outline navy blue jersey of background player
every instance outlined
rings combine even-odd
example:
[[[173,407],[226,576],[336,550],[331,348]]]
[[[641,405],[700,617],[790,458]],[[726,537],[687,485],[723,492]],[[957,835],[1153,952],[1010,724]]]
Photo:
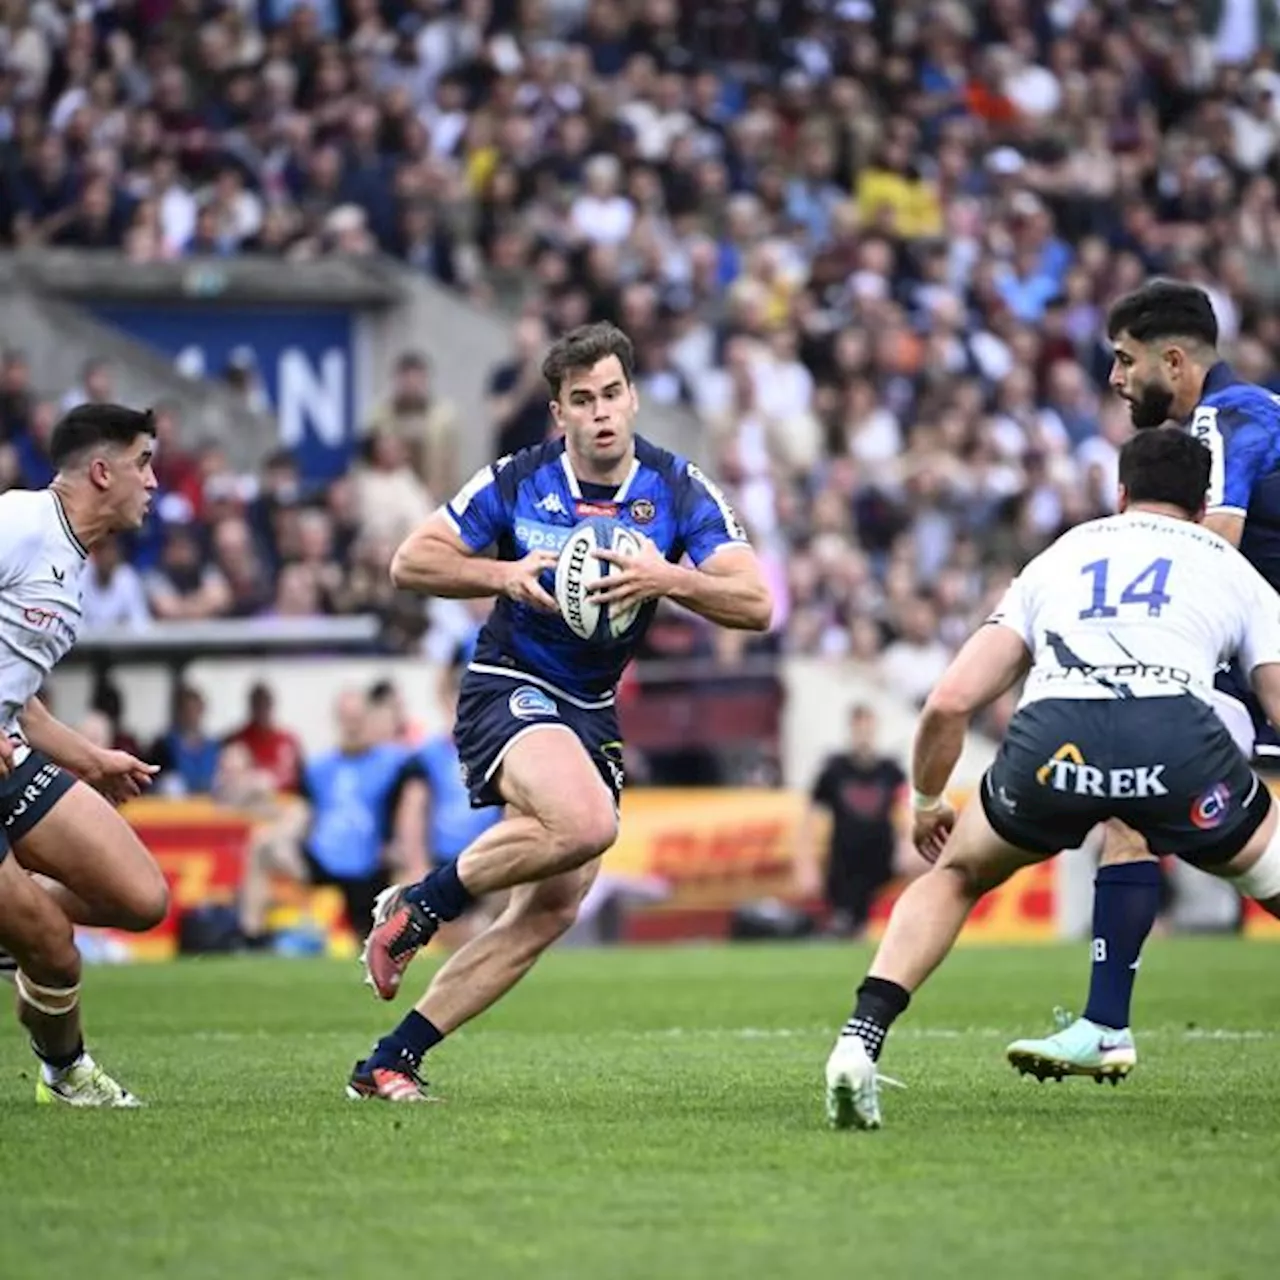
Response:
[[[572,528],[590,516],[607,515],[650,539],[670,562],[677,562],[686,554],[698,566],[724,545],[747,545],[746,535],[721,491],[693,464],[636,436],[632,469],[617,487],[581,481],[573,474],[562,438],[520,452],[479,471],[444,508],[446,520],[473,552],[494,548],[500,560],[518,560],[534,550],[559,551]],[[611,694],[656,608],[656,601],[646,602],[629,632],[611,644],[587,643],[574,634],[561,617],[500,597],[481,631],[470,670],[527,676],[578,698],[599,699]]]
[[[1212,458],[1206,513],[1238,516],[1244,521],[1239,548],[1273,589],[1280,592],[1280,398],[1262,387],[1239,379],[1228,364],[1219,362],[1210,369],[1188,430],[1209,448]],[[1221,675],[1217,686],[1247,705],[1257,734],[1256,754],[1272,760],[1280,756],[1280,737],[1267,721],[1247,681],[1234,669]]]

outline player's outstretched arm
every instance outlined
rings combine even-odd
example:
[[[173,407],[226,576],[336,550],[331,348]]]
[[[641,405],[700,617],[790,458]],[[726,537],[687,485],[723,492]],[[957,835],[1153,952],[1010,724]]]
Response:
[[[912,782],[915,791],[929,797],[943,794],[959,756],[971,717],[1013,686],[1029,667],[1030,655],[1021,637],[1013,630],[997,623],[982,626],[962,647],[927,698],[917,729],[913,755]]]
[[[117,804],[140,795],[159,771],[158,766],[146,763],[126,752],[99,748],[77,732],[55,718],[38,698],[32,697],[25,705],[19,717],[22,729],[30,745],[101,792],[106,798]]]
[[[474,551],[449,524],[443,515],[437,512],[414,531],[399,547],[393,558],[390,570],[392,580],[398,588],[422,594],[448,598],[471,598],[502,595],[547,611],[556,612],[555,600],[537,583],[539,573],[555,567],[556,557],[549,551],[534,551],[519,561],[503,561],[483,556]]]
[[[626,606],[666,596],[712,622],[728,628],[756,631],[767,631],[772,618],[773,601],[752,548],[739,544],[722,546],[695,569],[669,563],[648,538],[641,538],[641,552],[631,557],[601,548],[594,554],[613,565],[612,571],[589,591],[596,603]]]
[[[1031,657],[1021,636],[1009,627],[989,623],[978,630],[958,653],[928,697],[917,726],[912,755],[912,807],[914,811],[915,844],[922,854],[932,862],[940,852],[955,816],[944,801],[947,784],[963,749],[965,735],[973,715],[1012,687],[1028,667]]]
[[[773,616],[773,600],[754,551],[747,545],[722,547],[695,569],[675,565],[675,583],[668,593],[670,598],[715,623],[730,628],[762,632],[768,630]]]

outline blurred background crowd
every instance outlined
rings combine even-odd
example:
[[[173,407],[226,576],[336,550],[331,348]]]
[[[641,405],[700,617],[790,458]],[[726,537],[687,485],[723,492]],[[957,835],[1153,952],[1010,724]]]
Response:
[[[1017,566],[1066,526],[1110,508],[1126,412],[1106,391],[1108,356],[1100,323],[1108,300],[1155,272],[1200,282],[1212,294],[1229,354],[1244,376],[1267,382],[1280,335],[1274,300],[1280,292],[1280,10],[1267,0],[469,0],[0,0],[0,242],[117,250],[134,264],[199,255],[388,255],[513,318],[513,350],[486,386],[489,422],[467,422],[434,392],[430,357],[407,342],[390,397],[368,421],[358,466],[316,490],[286,453],[272,455],[258,476],[235,473],[220,448],[189,439],[175,410],[160,406],[162,500],[142,537],[98,551],[85,607],[93,624],[146,627],[151,619],[380,613],[387,650],[447,658],[475,631],[481,608],[398,598],[385,573],[394,544],[460,482],[454,460],[459,432],[489,431],[494,457],[540,440],[550,427],[537,365],[549,339],[586,319],[613,319],[636,340],[643,400],[687,408],[712,443],[711,457],[768,563],[782,602],[767,649],[878,662],[892,686],[918,700]],[[0,488],[47,482],[46,439],[62,404],[112,397],[112,367],[91,363],[77,387],[34,387],[21,351],[0,363]],[[698,627],[672,621],[654,630],[650,651],[684,654],[716,643]],[[251,352],[220,373],[250,403],[258,392]]]

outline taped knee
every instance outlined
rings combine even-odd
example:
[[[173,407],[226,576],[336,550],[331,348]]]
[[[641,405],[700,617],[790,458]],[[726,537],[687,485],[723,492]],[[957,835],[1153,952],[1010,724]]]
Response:
[[[1229,882],[1242,894],[1259,901],[1266,901],[1280,897],[1280,828],[1253,866],[1241,874],[1229,877]]]
[[[78,1007],[81,984],[77,983],[71,986],[57,987],[43,985],[35,982],[19,970],[15,976],[15,984],[18,994],[24,1002],[43,1014],[54,1017],[65,1016],[73,1012]]]

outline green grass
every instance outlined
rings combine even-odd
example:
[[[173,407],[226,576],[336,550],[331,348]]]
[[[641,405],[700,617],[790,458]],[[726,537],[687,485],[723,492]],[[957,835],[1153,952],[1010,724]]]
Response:
[[[90,1033],[105,1065],[152,1104],[142,1113],[76,1113],[33,1106],[32,1062],[16,1028],[0,1039],[0,1277],[119,1277],[487,1277],[872,1277],[1272,1277],[1280,1237],[1280,949],[1235,940],[1155,942],[1145,960],[1137,1007],[1141,1066],[1118,1090],[1084,1081],[1038,1085],[1003,1066],[1005,1040],[1047,1027],[1050,1004],[1079,997],[1086,961],[1084,947],[958,951],[898,1027],[884,1062],[910,1089],[885,1095],[886,1129],[876,1134],[833,1134],[822,1127],[820,1069],[868,953],[838,946],[580,951],[553,953],[514,996],[433,1054],[432,1082],[446,1104],[412,1109],[343,1101],[345,1071],[395,1013],[370,999],[353,964],[240,959],[92,972],[87,985]]]

